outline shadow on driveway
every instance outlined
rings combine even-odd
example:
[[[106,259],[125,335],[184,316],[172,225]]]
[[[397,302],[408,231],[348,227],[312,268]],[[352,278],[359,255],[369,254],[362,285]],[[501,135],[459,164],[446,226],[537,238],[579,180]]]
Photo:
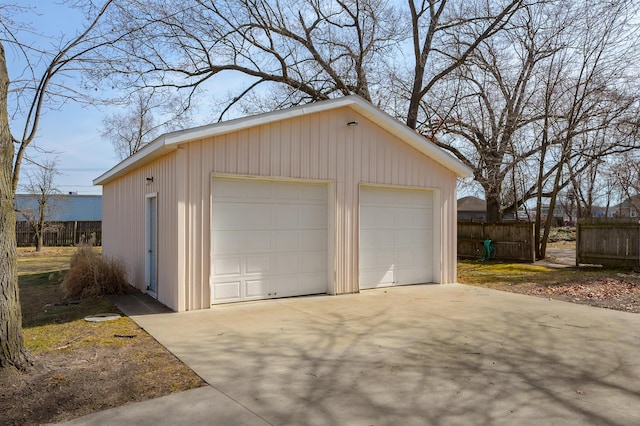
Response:
[[[423,285],[365,291],[356,295],[305,297],[217,306],[209,310],[180,313],[139,315],[131,317],[221,393],[269,424],[323,425],[334,424],[382,425],[387,424],[445,425],[458,424],[508,425],[517,424],[598,424],[619,425],[640,424],[640,315],[601,309],[462,285]]]

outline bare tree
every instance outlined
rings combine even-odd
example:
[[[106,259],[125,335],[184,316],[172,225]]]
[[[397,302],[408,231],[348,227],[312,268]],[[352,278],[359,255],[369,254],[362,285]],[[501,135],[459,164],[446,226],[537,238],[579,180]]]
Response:
[[[24,191],[28,194],[29,198],[25,204],[16,206],[16,211],[30,224],[34,231],[36,239],[36,252],[42,251],[43,243],[43,237],[45,232],[56,229],[50,226],[48,219],[53,213],[55,209],[60,208],[61,194],[54,181],[59,174],[57,167],[58,160],[54,159],[44,161],[42,165],[37,165],[37,170],[26,173],[26,182],[21,185]]]
[[[483,2],[466,1],[460,2],[445,0],[424,2],[409,0],[408,4],[410,13],[411,39],[414,61],[408,92],[408,109],[406,115],[406,122],[409,127],[416,128],[421,124],[429,123],[432,119],[432,99],[426,97],[437,83],[464,64],[469,55],[473,54],[480,45],[502,30],[512,17],[528,3],[522,0]]]
[[[235,73],[246,76],[246,86],[219,100],[219,120],[234,107],[252,111],[279,108],[351,94],[357,94],[397,116],[412,127],[425,120],[423,111],[427,95],[437,83],[463,63],[482,41],[500,31],[517,10],[527,4],[525,0],[466,0],[408,1],[404,2],[363,0],[200,0],[195,3],[159,0],[131,1],[119,3],[118,11],[112,15],[112,26],[117,27],[136,25],[142,27],[121,51],[122,59],[113,62],[113,67],[95,75],[99,78],[115,78],[127,87],[175,87],[189,91],[204,88],[222,74]]]
[[[20,29],[9,19],[15,8],[6,5],[0,6],[0,286],[0,368],[28,368],[32,359],[24,344],[17,275],[14,198],[18,185],[21,167],[29,147],[36,136],[41,115],[46,106],[57,99],[63,102],[87,97],[83,93],[63,84],[65,73],[95,67],[95,62],[88,59],[88,55],[97,48],[112,44],[122,35],[122,31],[113,30],[109,38],[95,38],[98,24],[113,0],[106,0],[102,7],[94,8],[90,3],[87,11],[91,16],[84,30],[68,40],[61,41],[59,49],[54,52],[40,50],[19,41]],[[27,62],[28,78],[16,82],[11,91],[9,89],[12,82],[7,71],[5,45],[15,46]],[[8,104],[10,94],[19,98],[13,103],[18,107],[11,115],[18,133],[12,132],[9,123]],[[39,64],[45,64],[41,72]]]
[[[185,108],[179,98],[155,91],[145,91],[141,90],[134,93],[131,97],[127,97],[125,103],[131,106],[124,112],[114,113],[106,116],[103,120],[102,136],[111,142],[118,157],[122,160],[136,153],[161,133],[186,127],[191,123],[190,116],[191,110]]]
[[[536,238],[537,256],[543,257],[558,195],[564,189],[597,174],[599,162],[607,156],[636,147],[636,139],[625,137],[620,125],[634,113],[635,95],[630,85],[633,63],[634,30],[629,18],[638,12],[634,2],[596,2],[550,3],[544,2],[518,10],[501,32],[481,41],[465,62],[452,72],[431,93],[438,96],[433,104],[424,106],[424,117],[433,117],[420,127],[421,132],[473,169],[475,179],[485,191],[488,222],[500,221],[502,211],[515,211],[531,199],[536,199],[536,226],[543,233]],[[543,201],[547,202],[550,215],[542,215]],[[585,188],[585,203],[591,204],[589,190]]]
[[[628,144],[619,139],[610,140],[601,136],[607,129],[616,128],[620,122],[626,119],[634,104],[634,96],[625,95],[626,77],[621,70],[629,60],[633,61],[633,55],[628,53],[628,48],[635,43],[634,29],[629,29],[629,10],[637,7],[632,2],[602,3],[580,3],[576,14],[572,16],[573,25],[569,33],[568,48],[554,55],[552,65],[547,74],[546,87],[554,89],[546,91],[542,107],[545,112],[539,135],[542,145],[539,161],[538,181],[536,187],[537,208],[536,225],[542,234],[536,232],[536,254],[538,258],[544,258],[553,218],[551,213],[542,223],[542,198],[548,198],[549,212],[554,211],[559,192],[570,184],[575,176],[583,172],[608,155],[633,149],[636,141],[630,140]]]
[[[617,193],[620,204],[626,203],[629,207],[633,207],[638,212],[640,212],[640,150],[635,150],[615,157],[608,165],[608,169],[607,174],[612,184],[611,192]]]
[[[555,26],[547,26],[543,23],[548,14],[532,8],[522,10],[510,23],[506,31],[489,39],[483,40],[463,65],[449,76],[454,93],[449,90],[442,93],[443,99],[437,103],[439,110],[433,110],[432,114],[437,114],[439,118],[423,126],[421,130],[428,135],[443,130],[448,136],[437,140],[438,145],[454,154],[457,158],[474,170],[474,177],[484,190],[487,203],[487,221],[493,223],[501,221],[503,189],[505,180],[511,179],[513,192],[516,187],[516,167],[539,151],[539,146],[531,143],[529,133],[531,124],[543,117],[533,106],[533,95],[541,89],[538,74],[542,63],[557,50],[554,40],[559,31]],[[515,204],[513,210],[517,210],[518,200],[512,197]]]

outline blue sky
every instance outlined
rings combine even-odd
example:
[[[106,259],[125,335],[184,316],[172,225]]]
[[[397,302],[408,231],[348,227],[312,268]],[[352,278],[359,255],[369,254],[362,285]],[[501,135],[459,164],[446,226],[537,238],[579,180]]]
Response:
[[[57,186],[62,192],[76,192],[80,194],[101,194],[102,188],[91,183],[94,179],[117,164],[119,160],[110,142],[101,137],[102,119],[115,110],[103,106],[99,108],[71,103],[67,103],[59,110],[46,110],[42,117],[35,142],[31,145],[37,147],[39,152],[31,149],[28,154],[37,161],[42,161],[45,157],[58,159],[58,169],[61,174],[56,180]],[[81,14],[55,0],[20,0],[20,6],[31,6],[33,10],[11,17],[17,21],[29,23],[40,33],[52,38],[64,35],[66,41],[83,27],[83,18]],[[234,88],[246,84],[241,76],[227,76],[209,85],[209,90],[227,93]],[[5,46],[9,74],[11,79],[18,78],[23,67],[12,46]],[[36,38],[24,33],[20,35],[20,41],[46,48],[50,43],[47,38]],[[210,121],[211,117],[196,112],[193,117],[194,125],[200,125]],[[24,162],[21,183],[24,179],[24,173],[37,167]],[[17,135],[21,135],[22,128],[16,123],[12,123],[12,132]],[[0,0],[0,5],[5,1]]]
[[[60,190],[64,192],[76,191],[80,194],[101,194],[101,187],[93,187],[92,180],[116,164],[118,160],[109,142],[101,139],[100,130],[104,113],[93,107],[82,106],[74,103],[68,103],[59,110],[46,110],[42,117],[34,145],[48,154],[40,153],[30,150],[29,155],[38,160],[55,157],[59,160],[58,167],[61,174],[56,181]],[[20,5],[32,5],[34,10],[14,17],[18,21],[31,23],[40,33],[54,37],[64,34],[73,35],[83,24],[82,17],[79,13],[54,1],[46,0],[21,0]],[[15,79],[21,71],[21,67],[11,47],[5,47],[10,78]],[[46,43],[46,40],[34,38],[29,40],[28,35],[22,34],[19,40],[39,44]],[[22,127],[12,122],[12,132],[20,136]],[[35,166],[24,163],[22,177],[25,171],[33,170]]]

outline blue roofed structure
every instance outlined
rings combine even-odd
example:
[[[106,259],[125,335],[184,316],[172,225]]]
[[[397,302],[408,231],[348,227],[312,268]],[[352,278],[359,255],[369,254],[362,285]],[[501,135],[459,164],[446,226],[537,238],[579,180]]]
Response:
[[[80,195],[73,193],[56,195],[51,198],[46,219],[48,221],[102,221],[102,195]],[[25,216],[20,212],[24,212],[33,217],[33,212],[37,211],[38,205],[37,200],[37,196],[32,194],[16,194],[15,201],[16,219],[19,221],[26,220]]]

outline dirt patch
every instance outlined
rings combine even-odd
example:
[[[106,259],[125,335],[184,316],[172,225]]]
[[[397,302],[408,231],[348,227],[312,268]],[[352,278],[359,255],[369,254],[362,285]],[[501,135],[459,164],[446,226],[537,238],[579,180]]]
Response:
[[[577,283],[564,283],[548,285],[531,284],[512,288],[514,292],[550,298],[564,301],[629,312],[640,313],[640,277],[636,274],[621,278],[609,278],[595,279]]]
[[[607,269],[599,267],[560,267],[552,262],[537,262],[533,265],[508,263],[489,263],[459,262],[459,279],[461,283],[524,294],[628,312],[640,313],[640,273],[636,271],[626,271]]]
[[[119,312],[114,305],[102,297],[73,300],[65,299],[59,283],[65,272],[49,272],[62,265],[67,266],[72,250],[62,249],[44,253],[19,256],[20,286],[25,343],[33,356],[35,366],[26,372],[11,370],[0,370],[0,425],[32,425],[70,420],[87,414],[133,402],[142,401],[202,386],[206,383],[130,319],[126,317],[106,322],[88,322],[83,319],[86,315]]]
[[[27,373],[15,372],[0,390],[0,410],[2,414],[2,425],[31,425],[65,421],[101,410],[122,405],[130,402],[141,401],[204,385],[201,379],[179,361],[129,319],[123,317],[121,327],[125,332],[118,335],[102,336],[106,328],[96,327],[88,333],[70,339],[42,352],[34,353],[35,366]],[[28,339],[31,333],[26,333]]]

